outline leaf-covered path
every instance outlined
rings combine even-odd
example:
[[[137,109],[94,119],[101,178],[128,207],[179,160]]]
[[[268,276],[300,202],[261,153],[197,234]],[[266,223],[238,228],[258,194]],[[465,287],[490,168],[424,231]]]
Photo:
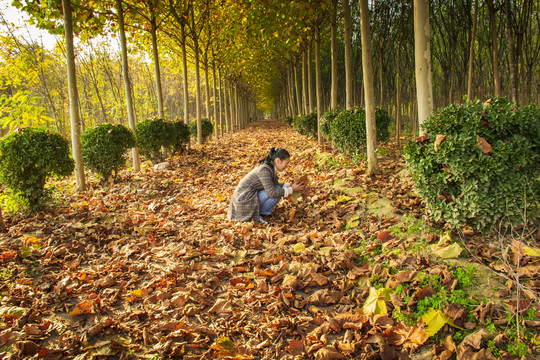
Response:
[[[85,359],[97,355],[115,358],[244,359],[408,359],[425,352],[427,358],[490,352],[483,345],[491,334],[474,330],[486,322],[487,313],[493,319],[503,318],[494,302],[476,303],[467,308],[456,300],[449,309],[432,306],[428,312],[444,320],[416,320],[413,315],[422,300],[440,292],[452,294],[467,285],[468,273],[450,264],[436,264],[421,250],[440,239],[417,219],[422,217],[421,201],[411,193],[412,184],[402,170],[406,166],[391,146],[381,156],[382,175],[368,179],[361,163],[354,163],[303,137],[281,122],[262,121],[172,159],[169,169],[155,171],[150,165],[141,173],[121,172],[121,180],[112,186],[100,188],[95,180],[88,192],[77,195],[65,190],[60,206],[27,219],[7,219],[8,233],[0,234],[2,275],[0,314],[0,351],[6,358]],[[284,147],[293,155],[288,170],[279,175],[282,182],[307,174],[310,191],[297,201],[280,201],[267,226],[227,221],[226,216],[229,200],[237,183],[272,146]],[[456,332],[450,323],[472,334],[460,344],[447,336]],[[482,244],[474,255],[483,259],[495,258],[494,250]],[[440,329],[437,341],[430,337],[433,327]],[[530,273],[532,279],[538,287],[537,273]],[[531,299],[530,308],[538,305]]]

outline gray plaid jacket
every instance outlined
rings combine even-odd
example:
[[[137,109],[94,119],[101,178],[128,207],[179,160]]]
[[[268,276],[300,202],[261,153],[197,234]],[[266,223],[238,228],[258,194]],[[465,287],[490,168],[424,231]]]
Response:
[[[258,195],[258,191],[265,189],[269,197],[276,198],[284,197],[285,193],[285,189],[276,189],[276,185],[282,185],[278,180],[274,166],[265,163],[253,169],[240,181],[233,194],[227,216],[231,220],[249,221],[253,220],[256,222],[260,222],[260,207]]]

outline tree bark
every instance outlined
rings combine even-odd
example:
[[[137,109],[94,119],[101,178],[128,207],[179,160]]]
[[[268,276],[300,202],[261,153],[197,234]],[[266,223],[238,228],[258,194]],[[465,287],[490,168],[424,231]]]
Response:
[[[365,106],[366,119],[367,141],[367,157],[368,161],[367,170],[367,175],[373,175],[379,172],[376,149],[377,149],[375,114],[375,102],[373,74],[371,59],[371,40],[369,20],[369,15],[368,0],[360,0],[361,24],[362,57],[363,69],[364,88],[366,107]]]
[[[397,47],[396,62],[396,143],[398,147],[400,146],[401,126],[401,83],[400,63],[401,49],[401,45],[404,37],[404,33],[402,32],[398,41]]]
[[[304,114],[308,114],[309,112],[308,97],[308,92],[307,71],[307,48],[303,51],[302,55],[303,59],[302,66],[302,71],[303,93]]]
[[[224,134],[224,120],[223,116],[224,108],[223,100],[224,98],[222,92],[223,94],[223,84],[222,79],[221,70],[222,69],[218,68],[218,81],[219,85],[218,89],[219,105],[218,109],[219,113],[220,134],[222,137]]]
[[[488,8],[490,29],[491,31],[492,42],[493,64],[494,90],[495,96],[501,96],[501,88],[499,72],[499,59],[497,39],[496,14],[497,10],[494,5],[493,0],[486,0],[486,4]]]
[[[429,18],[429,0],[414,0],[414,21],[415,43],[415,66],[417,90],[418,115],[419,132],[421,136],[423,132],[420,126],[430,115],[433,108],[433,95],[431,73],[430,33]]]
[[[299,116],[302,112],[302,107],[301,103],[300,90],[299,79],[297,71],[297,65],[295,65],[294,68],[294,80],[296,95],[296,102],[298,114]]]
[[[219,128],[217,120],[218,114],[217,116],[216,87],[216,75],[215,62],[214,60],[212,65],[213,77],[213,115],[215,131],[215,134],[216,140],[219,136]]]
[[[73,156],[75,163],[76,186],[78,191],[85,191],[86,189],[84,169],[82,156],[81,135],[81,125],[79,115],[79,109],[77,88],[75,68],[75,61],[73,40],[72,13],[71,5],[69,0],[62,0],[64,12],[64,19],[66,51],[68,85],[71,122],[71,135]]]
[[[474,0],[474,15],[472,31],[471,38],[469,58],[469,70],[468,81],[467,100],[472,102],[473,96],[473,77],[474,55],[474,48],[476,33],[477,26],[478,8],[478,0]]]
[[[204,64],[205,78],[205,87],[206,105],[205,110],[206,108],[206,117],[209,121],[210,119],[210,90],[209,86],[208,65],[208,57],[207,53],[208,51],[206,49],[205,54]]]
[[[124,25],[124,18],[121,0],[116,0],[116,7],[119,26],[119,32],[121,48],[122,70],[124,82],[128,120],[130,128],[134,135],[136,137],[135,118],[132,96],[132,91],[129,76],[129,70],[126,39]],[[140,171],[140,161],[137,147],[132,148],[133,166],[135,171]]]
[[[343,4],[344,20],[345,27],[344,32],[345,54],[345,66],[346,88],[346,109],[350,109],[354,106],[353,91],[353,78],[352,63],[351,28],[352,28],[351,23],[350,7],[349,0],[342,0]]]
[[[516,60],[514,43],[514,39],[512,33],[512,24],[510,4],[510,0],[505,0],[506,25],[507,35],[507,39],[509,51],[510,84],[512,100],[515,104],[519,104],[518,92],[517,81],[517,67]]]
[[[321,72],[320,49],[320,29],[318,23],[315,28],[315,49],[316,71],[316,87],[317,109],[317,138],[319,143],[323,142],[322,141],[322,136],[320,128],[320,121],[322,110],[322,100],[321,77]]]
[[[337,92],[338,83],[337,62],[338,61],[337,56],[337,6],[338,0],[333,0],[333,8],[331,18],[331,83],[331,95],[330,108],[336,111],[338,106],[337,99],[338,90]]]
[[[309,106],[309,113],[312,113],[314,110],[314,99],[313,95],[312,72],[312,57],[311,42],[308,47],[307,69],[308,88]]]
[[[157,25],[155,17],[153,13],[150,22],[151,26],[152,48],[153,57],[155,73],[156,83],[156,94],[158,106],[158,117],[162,119],[164,118],[164,113],[163,96],[161,80],[160,67],[158,51],[157,44]]]

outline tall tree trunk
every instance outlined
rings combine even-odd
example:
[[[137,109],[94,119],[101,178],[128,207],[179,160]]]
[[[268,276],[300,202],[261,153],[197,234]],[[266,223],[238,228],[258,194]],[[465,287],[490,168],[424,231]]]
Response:
[[[451,61],[450,59],[451,64],[450,79],[450,86],[448,99],[448,103],[451,104],[453,103],[454,84],[455,82],[455,56],[454,51],[450,51],[450,55]],[[457,41],[454,41],[457,39],[454,39],[450,41],[451,47],[453,49],[455,48]]]
[[[223,96],[222,94],[223,90],[222,81],[221,70],[222,69],[218,68],[218,78],[219,86],[218,90],[219,104],[219,115],[220,135],[223,136],[224,134],[224,128],[223,113],[224,109],[223,102]]]
[[[352,57],[351,34],[352,32],[350,8],[349,0],[342,0],[343,4],[344,19],[345,29],[344,35],[345,55],[345,66],[346,88],[346,109],[350,109],[354,106],[353,91],[353,80],[352,61]]]
[[[337,92],[338,83],[337,60],[338,62],[337,55],[337,6],[338,0],[333,0],[333,8],[331,16],[331,83],[332,81],[331,90],[331,94],[330,109],[337,110],[338,103],[337,102],[337,98],[338,90]]]
[[[303,93],[304,113],[307,114],[309,113],[308,87],[307,76],[307,57],[308,59],[307,52],[307,48],[303,51],[302,55],[303,59],[302,66],[302,71]]]
[[[322,110],[322,100],[321,77],[321,72],[320,49],[320,29],[318,23],[315,28],[315,49],[316,71],[316,86],[317,108],[317,134],[318,142],[321,143],[322,141],[322,137],[320,128],[320,121]]]
[[[297,65],[295,65],[294,68],[294,80],[296,95],[296,102],[298,113],[299,116],[302,112],[302,109],[300,93],[300,88],[299,79],[297,71]]]
[[[188,81],[187,58],[187,52],[186,39],[185,26],[184,24],[180,24],[181,45],[182,57],[183,82],[184,94],[183,92],[184,118],[184,123],[189,126],[190,122],[189,115],[189,96]]]
[[[235,117],[235,128],[239,130],[240,128],[241,130],[240,123],[240,111],[239,107],[238,90],[238,84],[235,84],[234,91],[234,97]]]
[[[202,144],[202,127],[201,104],[201,87],[200,70],[199,66],[200,66],[198,46],[198,41],[194,39],[193,41],[194,43],[195,73],[196,77],[196,100],[197,132],[197,144],[200,145]]]
[[[497,10],[494,5],[493,0],[486,0],[486,4],[488,8],[490,29],[491,31],[492,42],[493,64],[494,90],[495,96],[501,96],[502,93],[501,88],[499,72],[499,60],[497,36],[496,19],[496,14]]]
[[[383,44],[381,41],[379,48],[378,54],[379,58],[379,73],[380,93],[380,100],[379,107],[383,109],[384,103],[384,86],[383,65]]]
[[[512,100],[515,104],[519,104],[518,92],[517,81],[517,71],[515,51],[514,43],[514,39],[512,33],[512,22],[511,15],[510,0],[505,0],[506,25],[507,35],[507,39],[509,51],[510,83],[511,90]]]
[[[429,0],[414,0],[414,21],[415,43],[415,66],[417,90],[418,114],[418,122],[420,126],[430,115],[433,108],[433,95],[431,73],[430,33],[429,18]],[[423,134],[421,127],[419,134]]]
[[[219,136],[219,128],[217,120],[218,116],[217,114],[216,89],[216,75],[215,62],[214,60],[212,64],[213,78],[213,119],[215,130],[215,134],[216,140]]]
[[[401,104],[401,81],[400,64],[401,46],[404,35],[403,31],[400,35],[397,46],[396,63],[396,143],[398,147],[400,146],[401,126]]]
[[[209,121],[210,119],[210,90],[209,86],[208,65],[208,58],[207,53],[208,51],[206,49],[205,54],[204,64],[205,78],[205,85],[206,105],[206,117]]]
[[[129,69],[127,53],[127,48],[124,24],[123,10],[121,0],[116,0],[116,7],[119,27],[119,31],[121,47],[122,71],[124,82],[128,120],[130,128],[134,135],[136,136],[135,119],[134,108],[132,98],[132,91],[129,76]],[[140,171],[140,161],[137,147],[132,148],[133,166],[135,171]]]
[[[287,88],[289,96],[289,101],[291,109],[292,115],[294,117],[299,115],[299,111],[297,114],[296,110],[294,90],[293,73],[291,68],[288,68],[287,73]]]
[[[473,76],[474,54],[474,49],[476,33],[477,26],[478,8],[478,0],[474,0],[474,15],[472,31],[471,38],[469,58],[469,70],[468,81],[467,100],[472,102],[473,96]]]
[[[363,72],[365,99],[366,105],[365,109],[366,115],[367,145],[367,157],[368,161],[367,172],[368,175],[373,175],[379,172],[376,149],[377,150],[375,114],[375,102],[373,74],[371,59],[371,41],[369,15],[368,0],[360,0],[361,25],[362,58],[363,68]]]
[[[85,191],[86,189],[84,169],[82,156],[81,135],[78,98],[75,68],[75,61],[73,41],[72,12],[71,5],[69,0],[63,0],[65,36],[66,50],[67,72],[71,123],[71,128],[72,150],[75,163],[76,186],[78,191]]]
[[[308,47],[307,72],[308,86],[309,108],[309,112],[313,114],[314,108],[314,102],[312,78],[312,55],[311,42]]]
[[[152,49],[154,65],[156,82],[156,94],[158,106],[158,118],[164,118],[164,113],[163,96],[161,80],[160,67],[158,51],[157,44],[157,25],[155,16],[152,13],[151,22],[150,20],[151,27]]]
[[[230,84],[229,89],[229,103],[230,115],[231,131],[233,132],[237,130],[236,125],[235,117],[234,98],[234,93],[233,84]]]

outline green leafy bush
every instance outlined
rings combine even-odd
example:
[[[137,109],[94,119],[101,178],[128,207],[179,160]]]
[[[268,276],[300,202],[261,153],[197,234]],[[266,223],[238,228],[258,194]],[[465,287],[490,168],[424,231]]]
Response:
[[[478,229],[485,229],[499,225],[506,226],[524,223],[525,210],[529,221],[538,217],[538,197],[540,190],[540,109],[535,106],[529,106],[517,109],[514,104],[503,98],[497,98],[483,104],[477,101],[459,105],[453,105],[435,112],[423,125],[425,135],[407,144],[405,150],[405,158],[409,166],[417,190],[435,220],[443,219],[454,226],[468,224]]]
[[[363,153],[366,145],[366,126],[365,109],[357,107],[342,111],[330,124],[330,136],[333,146],[340,151],[348,154],[355,155]],[[375,115],[376,123],[377,141],[387,141],[389,137],[390,116],[384,111],[378,108]]]
[[[39,128],[25,128],[3,138],[0,142],[0,182],[11,189],[14,193],[18,193],[27,200],[30,208],[36,208],[43,204],[48,198],[49,193],[45,186],[47,178],[51,175],[66,176],[70,175],[74,169],[74,162],[70,155],[69,142],[57,133]]]
[[[164,160],[164,155],[161,150],[161,146],[170,146],[171,142],[171,136],[172,126],[163,119],[146,119],[136,125],[137,141],[140,153],[152,161],[152,163],[158,163]]]
[[[292,116],[288,116],[284,118],[285,123],[286,123],[291,126],[292,126],[292,125],[294,118]]]
[[[108,124],[101,124],[93,128],[87,129],[81,136],[83,162],[86,168],[99,175],[105,180],[109,178],[114,170],[115,174],[126,165],[126,161],[124,155],[126,150],[135,146],[135,138],[130,130],[123,125],[112,125]]]
[[[331,124],[340,113],[340,111],[331,109],[326,112],[322,115],[320,120],[321,122],[321,132],[325,139],[331,141]]]
[[[181,152],[185,151],[188,143],[189,142],[190,132],[188,125],[183,122],[183,120],[178,120],[172,123],[171,122],[172,127],[172,131],[170,133],[170,139],[169,148],[174,152]]]
[[[214,130],[214,127],[211,121],[206,118],[202,118],[201,120],[202,132],[202,139],[203,143],[211,136]],[[190,124],[190,132],[192,137],[197,138],[197,121],[195,118]]]
[[[292,124],[293,128],[301,134],[313,138],[317,138],[317,112],[312,113],[303,115],[300,115],[293,120]]]

